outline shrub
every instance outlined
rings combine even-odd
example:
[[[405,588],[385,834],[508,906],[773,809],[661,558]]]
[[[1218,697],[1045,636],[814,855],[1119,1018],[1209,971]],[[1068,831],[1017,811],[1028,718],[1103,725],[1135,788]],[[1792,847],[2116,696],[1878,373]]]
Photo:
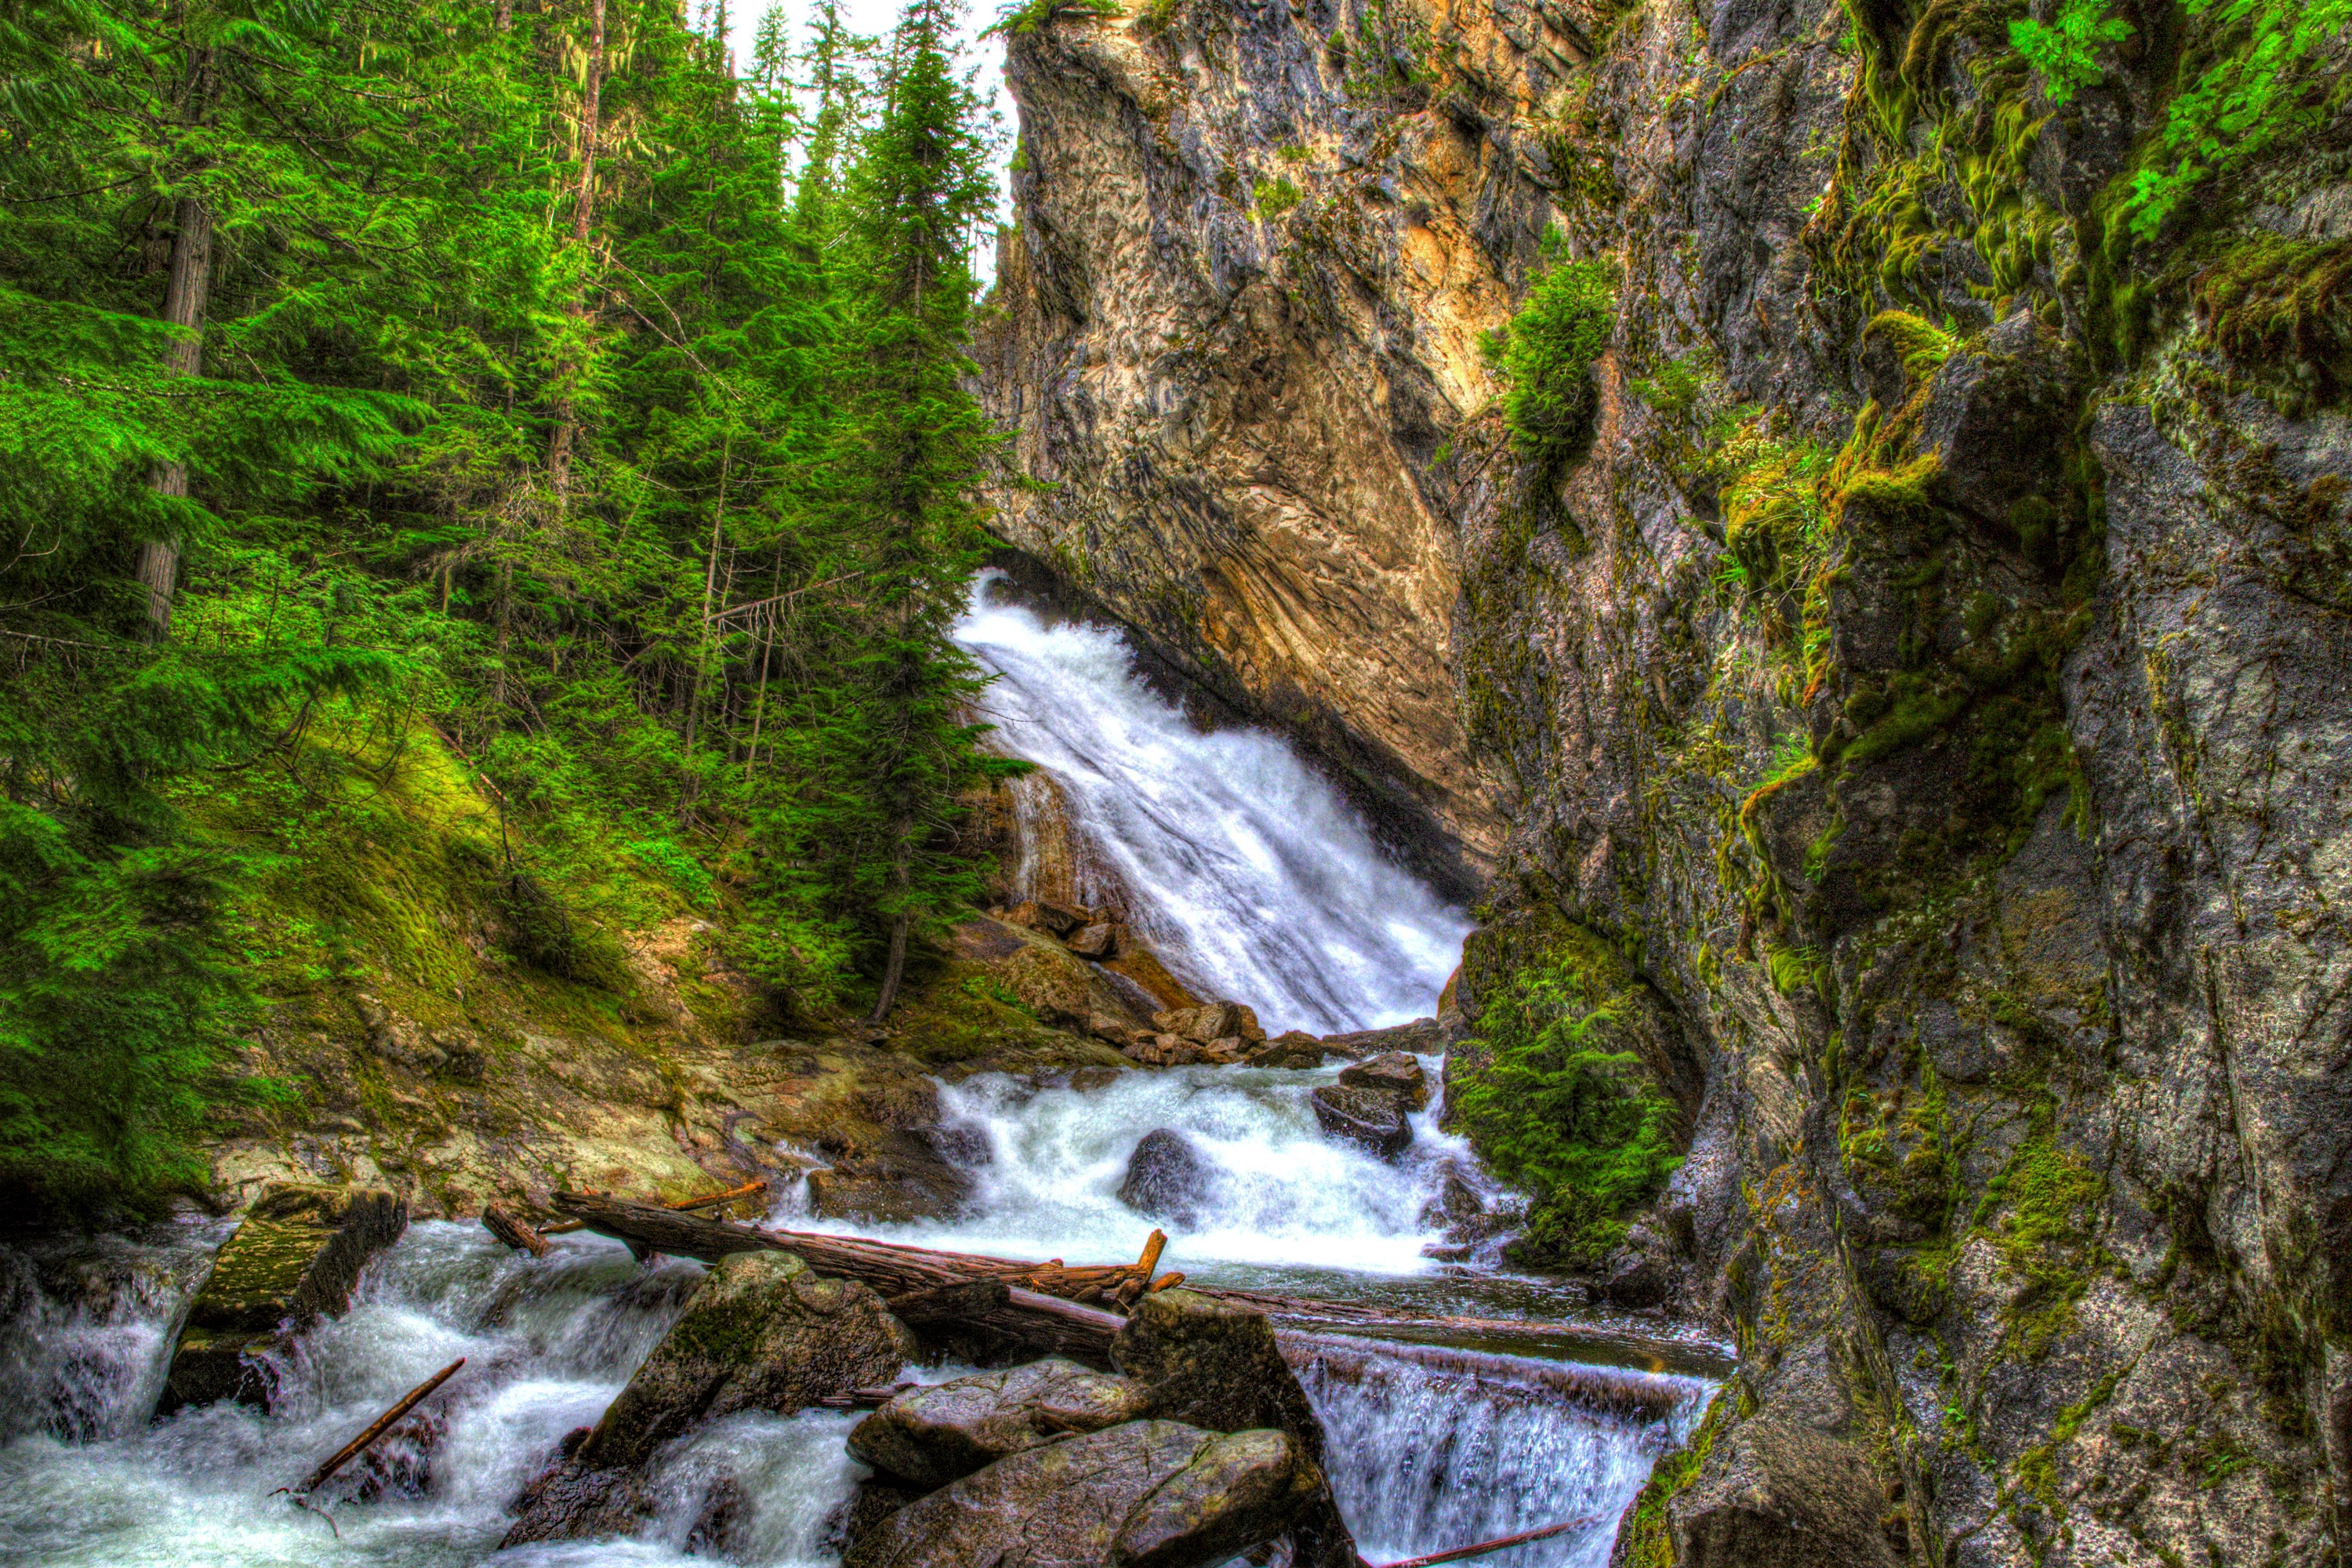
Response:
[[[1455,1097],[1464,1129],[1499,1175],[1531,1191],[1528,1227],[1512,1251],[1522,1262],[1595,1267],[1625,1235],[1624,1214],[1655,1195],[1680,1161],[1675,1146],[1677,1110],[1634,1053],[1610,1048],[1610,1032],[1620,1017],[1613,1004],[1633,982],[1613,952],[1588,933],[1576,931],[1523,965],[1486,1005],[1471,1048],[1489,1052],[1488,1066]]]
[[[1598,400],[1590,368],[1607,344],[1613,321],[1614,270],[1602,260],[1569,261],[1562,240],[1555,228],[1544,238],[1548,266],[1538,272],[1528,298],[1509,324],[1500,350],[1501,371],[1510,384],[1504,409],[1519,454],[1549,473],[1582,456],[1590,446]]]
[[[1272,180],[1258,180],[1253,187],[1255,203],[1264,216],[1270,219],[1277,218],[1297,206],[1302,199],[1302,194],[1287,175],[1281,175]]]

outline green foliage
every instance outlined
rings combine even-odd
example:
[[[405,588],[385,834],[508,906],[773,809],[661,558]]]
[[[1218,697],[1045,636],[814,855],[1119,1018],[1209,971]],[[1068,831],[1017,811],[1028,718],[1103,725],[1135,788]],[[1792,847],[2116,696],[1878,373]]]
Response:
[[[1524,1260],[1595,1267],[1625,1233],[1624,1213],[1655,1195],[1679,1162],[1675,1143],[1676,1111],[1634,1052],[1609,1048],[1609,1035],[1620,1017],[1615,1008],[1631,982],[1617,956],[1587,932],[1571,931],[1516,971],[1486,1005],[1468,1050],[1490,1052],[1489,1065],[1460,1090],[1456,1108],[1465,1131],[1498,1174],[1530,1190],[1535,1199],[1527,1231],[1513,1250]]]
[[[997,21],[982,31],[982,37],[1033,34],[1063,16],[1100,17],[1118,16],[1123,13],[1113,0],[1024,0],[1001,11]]]
[[[2171,99],[2161,137],[2161,155],[2136,172],[2123,214],[2133,234],[2153,238],[2189,195],[2206,181],[2241,167],[2283,141],[2305,134],[2326,122],[2336,97],[2308,79],[2315,53],[2339,39],[2352,21],[2352,0],[2185,0],[2187,11],[2211,29],[2218,40],[2211,63]]]
[[[1547,264],[1538,272],[1528,297],[1511,321],[1500,349],[1500,369],[1509,384],[1504,410],[1520,455],[1549,474],[1582,455],[1591,443],[1598,397],[1590,368],[1607,345],[1614,322],[1615,270],[1604,260],[1569,260],[1564,239],[1556,229],[1548,231],[1544,245]]]
[[[992,773],[964,712],[977,679],[946,636],[979,553],[974,490],[992,439],[963,384],[972,282],[964,251],[990,216],[978,108],[950,68],[949,12],[917,0],[886,63],[821,0],[803,54],[771,15],[738,77],[724,33],[697,33],[667,0],[611,0],[600,52],[583,5],[502,8],[421,0],[351,10],[291,0],[74,0],[0,17],[0,1184],[57,1208],[147,1199],[200,1176],[187,1151],[205,1117],[246,1100],[220,1048],[272,1005],[394,969],[446,994],[478,960],[446,931],[412,929],[415,907],[479,922],[530,982],[617,1000],[631,985],[617,933],[720,905],[749,915],[735,961],[784,999],[825,1007],[859,992],[898,937],[937,929],[977,882],[955,836],[961,794]],[[428,776],[471,802],[464,835],[427,831],[406,792]],[[173,261],[194,281],[194,331],[163,321]],[[593,168],[586,159],[589,83],[600,98]],[[463,757],[461,778],[419,763]]]
[[[2051,101],[2061,104],[2068,102],[2079,89],[2096,81],[2102,73],[2097,56],[2099,45],[2121,41],[2131,35],[2130,24],[2108,13],[2105,0],[2061,0],[2052,22],[2046,25],[2030,17],[2013,18],[2009,25],[2010,44],[2033,66]]]
[[[1297,185],[1285,174],[1271,180],[1260,179],[1254,184],[1253,192],[1255,202],[1263,216],[1270,220],[1278,218],[1297,206],[1303,198]]]

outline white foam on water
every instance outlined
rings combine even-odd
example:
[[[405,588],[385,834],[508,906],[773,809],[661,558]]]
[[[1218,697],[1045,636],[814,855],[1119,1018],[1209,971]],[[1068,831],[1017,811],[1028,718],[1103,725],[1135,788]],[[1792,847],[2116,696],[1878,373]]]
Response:
[[[1250,1004],[1270,1033],[1296,1027],[1320,1034],[1379,1027],[1432,1015],[1470,927],[1465,918],[1382,854],[1357,811],[1280,736],[1256,729],[1201,730],[1142,680],[1121,632],[1084,623],[1053,624],[1007,598],[1003,574],[982,573],[952,636],[996,676],[981,700],[1005,749],[1050,771],[1066,798],[1073,826],[1137,899],[1134,919],[1169,969],[1202,996]]]

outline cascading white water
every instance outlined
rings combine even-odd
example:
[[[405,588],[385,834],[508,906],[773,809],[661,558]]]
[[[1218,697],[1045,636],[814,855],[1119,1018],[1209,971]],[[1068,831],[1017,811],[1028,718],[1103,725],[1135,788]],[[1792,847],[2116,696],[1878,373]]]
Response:
[[[282,1366],[278,1407],[270,1415],[231,1404],[187,1409],[149,1426],[175,1321],[226,1226],[144,1246],[114,1243],[136,1288],[73,1301],[47,1291],[22,1254],[0,1254],[12,1302],[25,1310],[0,1336],[0,1564],[235,1568],[316,1563],[433,1568],[483,1562],[511,1524],[505,1509],[572,1428],[593,1422],[671,1322],[703,1270],[677,1261],[643,1272],[618,1244],[571,1237],[542,1262],[510,1255],[475,1226],[417,1224],[367,1275],[353,1309],[306,1335]],[[781,1568],[823,1568],[838,1561],[827,1543],[827,1521],[864,1472],[842,1449],[850,1415],[810,1411],[793,1417],[738,1415],[694,1432],[659,1457],[662,1510],[633,1541],[538,1545],[498,1557],[500,1564],[687,1564],[688,1537],[713,1488],[728,1478],[740,1501],[728,1543],[736,1561]],[[462,1354],[468,1364],[425,1408],[420,1428],[403,1428],[319,1494],[334,1524],[269,1494],[296,1481],[408,1388]]]
[[[1307,1102],[1312,1088],[1336,1079],[1338,1068],[1306,1071],[1198,1068],[1121,1074],[1108,1083],[1041,1088],[1018,1079],[989,1074],[942,1089],[942,1111],[952,1124],[982,1133],[989,1154],[972,1168],[979,1190],[959,1217],[878,1230],[899,1239],[992,1255],[1114,1258],[1133,1251],[1141,1234],[1158,1223],[1172,1235],[1169,1262],[1196,1279],[1241,1283],[1262,1279],[1267,1272],[1347,1271],[1381,1276],[1421,1275],[1436,1268],[1423,1249],[1440,1239],[1442,1223],[1429,1210],[1449,1173],[1487,1187],[1461,1141],[1437,1130],[1435,1108],[1414,1118],[1416,1142],[1393,1164],[1319,1132]],[[1129,1159],[1144,1135],[1160,1128],[1181,1133],[1211,1173],[1192,1223],[1139,1214],[1118,1196]],[[870,1223],[812,1222],[798,1216],[788,1193],[784,1216],[796,1226],[877,1234]]]
[[[1463,917],[1383,856],[1355,810],[1279,737],[1255,729],[1201,730],[1138,677],[1133,655],[1118,631],[1076,623],[1052,624],[1007,598],[1002,573],[982,573],[953,637],[996,676],[982,704],[1009,751],[1052,772],[1066,795],[1074,826],[1136,899],[1135,920],[1169,968],[1202,995],[1252,1005],[1267,1028],[1336,1034],[1430,1016],[1469,928]]]

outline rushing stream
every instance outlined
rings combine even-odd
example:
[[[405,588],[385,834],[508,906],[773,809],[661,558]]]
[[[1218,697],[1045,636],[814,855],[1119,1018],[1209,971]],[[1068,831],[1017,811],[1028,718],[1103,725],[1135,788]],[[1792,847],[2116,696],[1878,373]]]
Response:
[[[352,1310],[302,1337],[281,1368],[278,1407],[204,1406],[150,1422],[178,1322],[230,1226],[205,1221],[34,1250],[0,1249],[0,1564],[394,1565],[736,1563],[765,1568],[836,1564],[835,1517],[865,1471],[843,1452],[849,1415],[736,1415],[690,1432],[656,1458],[663,1510],[633,1539],[497,1550],[510,1501],[572,1429],[593,1420],[673,1321],[702,1272],[687,1261],[640,1268],[619,1244],[575,1234],[537,1261],[506,1251],[476,1225],[421,1222],[368,1270]],[[1138,679],[1119,636],[1003,603],[984,579],[956,636],[1001,677],[988,700],[1008,745],[1051,771],[1079,835],[1173,968],[1205,994],[1252,1003],[1268,1026],[1337,1032],[1425,1016],[1459,952],[1465,921],[1386,859],[1339,794],[1271,734],[1200,731]],[[1099,1263],[1131,1257],[1152,1223],[1118,1197],[1129,1158],[1145,1133],[1167,1128],[1189,1141],[1206,1174],[1162,1261],[1195,1280],[1377,1302],[1418,1315],[1543,1320],[1579,1312],[1559,1288],[1439,1261],[1444,1197],[1506,1200],[1429,1111],[1416,1118],[1414,1145],[1392,1164],[1319,1134],[1307,1097],[1337,1072],[1198,1068],[1126,1075],[1085,1089],[986,1076],[944,1089],[947,1113],[971,1131],[979,1193],[965,1215],[892,1234],[961,1249]],[[1485,1329],[1434,1365],[1360,1340],[1298,1364],[1329,1437],[1333,1487],[1366,1559],[1377,1563],[1575,1519],[1580,1529],[1480,1560],[1495,1568],[1602,1568],[1620,1514],[1661,1450],[1686,1431],[1709,1384],[1633,1355],[1586,1352],[1651,1391],[1651,1416],[1608,1414],[1571,1397],[1576,1377]],[[467,1367],[304,1511],[276,1496],[409,1387],[460,1355]],[[800,1193],[782,1193],[775,1218],[807,1226]]]

